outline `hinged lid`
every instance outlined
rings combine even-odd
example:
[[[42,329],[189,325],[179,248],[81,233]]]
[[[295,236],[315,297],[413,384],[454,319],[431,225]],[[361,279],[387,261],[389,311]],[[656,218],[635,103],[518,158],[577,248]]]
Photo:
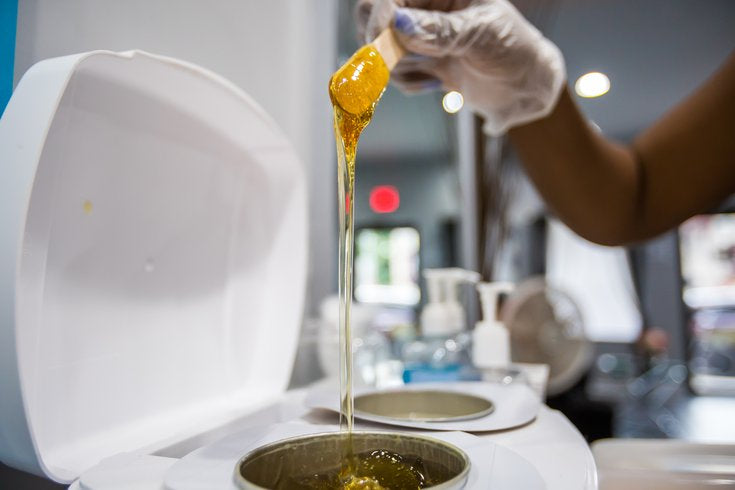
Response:
[[[21,80],[0,122],[0,432],[0,458],[8,464],[61,481],[69,481],[100,460],[120,452],[155,447],[224,422],[284,392],[292,368],[301,317],[306,269],[306,196],[304,171],[292,148],[270,118],[242,91],[213,73],[179,61],[136,51],[123,53],[94,52],[43,61],[31,68]]]

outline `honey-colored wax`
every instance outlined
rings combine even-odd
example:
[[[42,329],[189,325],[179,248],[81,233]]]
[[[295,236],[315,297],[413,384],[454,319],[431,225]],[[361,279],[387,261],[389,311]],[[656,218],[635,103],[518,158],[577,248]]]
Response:
[[[388,83],[390,74],[385,62],[374,46],[368,44],[359,49],[341,68],[334,73],[330,81],[329,92],[333,104],[340,107],[344,111],[354,115],[360,115],[369,112],[371,115],[375,105],[380,98]]]
[[[329,84],[329,93],[334,109],[334,125],[338,156],[338,177],[340,240],[339,279],[340,310],[341,380],[340,390],[341,406],[341,426],[348,431],[352,431],[353,421],[352,384],[352,360],[350,318],[352,295],[353,248],[354,242],[353,205],[356,149],[360,134],[370,121],[376,105],[387,85],[389,78],[389,71],[381,56],[372,45],[366,45],[357,51],[332,77]]]
[[[352,447],[352,431],[354,423],[352,385],[352,336],[350,324],[352,293],[354,234],[354,210],[355,160],[358,141],[363,130],[370,122],[376,105],[387,85],[389,78],[389,71],[382,57],[372,45],[366,45],[356,52],[332,77],[329,84],[329,93],[334,109],[334,126],[338,157],[339,256],[340,338],[340,428],[348,434],[347,443],[343,449],[343,464],[340,474],[342,488],[350,490],[378,490],[383,489],[375,475],[365,474],[366,469],[355,456]],[[400,465],[394,465],[395,479],[400,479],[405,471]]]

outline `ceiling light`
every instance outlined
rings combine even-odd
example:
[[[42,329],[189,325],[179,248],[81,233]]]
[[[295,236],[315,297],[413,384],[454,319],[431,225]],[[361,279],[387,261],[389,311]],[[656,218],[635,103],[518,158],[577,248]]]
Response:
[[[462,108],[464,103],[462,94],[456,91],[450,91],[444,95],[442,101],[442,105],[444,109],[447,113],[453,114],[458,112]]]
[[[610,80],[605,74],[598,72],[591,72],[585,74],[578,78],[575,84],[575,91],[579,96],[587,98],[598,97],[608,92],[610,88]]]

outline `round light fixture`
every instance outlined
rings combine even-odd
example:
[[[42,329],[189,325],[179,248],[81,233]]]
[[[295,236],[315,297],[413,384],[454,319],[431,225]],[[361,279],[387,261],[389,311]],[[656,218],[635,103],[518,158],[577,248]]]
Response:
[[[607,93],[610,88],[610,80],[605,74],[598,72],[591,72],[585,74],[578,78],[575,84],[575,91],[579,96],[587,98],[599,97]]]
[[[442,101],[442,105],[444,109],[447,113],[453,114],[458,112],[462,108],[464,103],[462,93],[455,91],[450,91],[444,95]]]

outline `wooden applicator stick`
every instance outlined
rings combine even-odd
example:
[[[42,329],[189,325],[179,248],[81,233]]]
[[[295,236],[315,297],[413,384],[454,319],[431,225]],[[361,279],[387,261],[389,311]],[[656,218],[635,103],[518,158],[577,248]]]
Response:
[[[389,71],[393,69],[398,62],[406,53],[405,49],[399,44],[391,28],[386,28],[376,37],[372,43],[375,48],[380,54],[384,61]]]

